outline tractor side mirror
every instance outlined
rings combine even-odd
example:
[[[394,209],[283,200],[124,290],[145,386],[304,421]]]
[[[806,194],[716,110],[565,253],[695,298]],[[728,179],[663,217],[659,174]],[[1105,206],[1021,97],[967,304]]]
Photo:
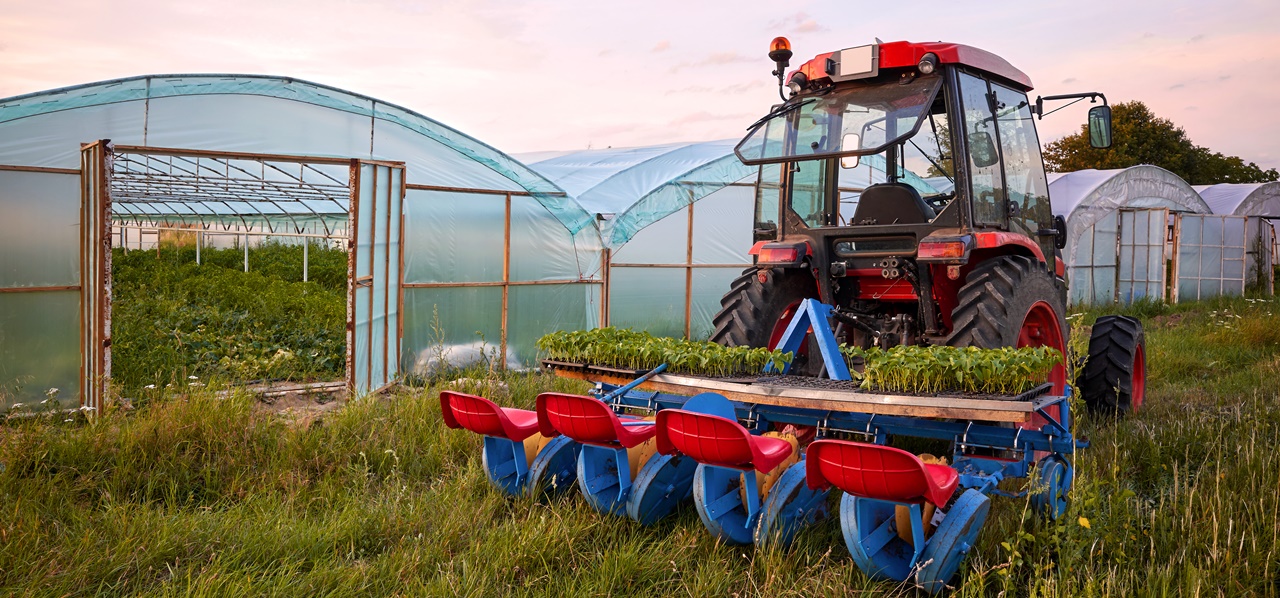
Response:
[[[1054,229],[1056,230],[1055,239],[1055,247],[1061,250],[1065,248],[1067,243],[1067,224],[1063,215],[1054,215]]]
[[[849,133],[844,135],[841,146],[841,151],[854,151],[860,149],[860,136],[855,133]],[[841,168],[848,169],[856,168],[860,161],[860,156],[855,155],[853,156],[845,156],[841,158]]]
[[[977,131],[969,135],[969,149],[971,158],[975,166],[979,168],[983,168],[995,165],[1000,160],[993,140],[990,134],[984,131]]]
[[[1102,149],[1109,148],[1112,144],[1111,125],[1111,111],[1110,107],[1106,105],[1092,107],[1088,114],[1088,128],[1091,147]]]

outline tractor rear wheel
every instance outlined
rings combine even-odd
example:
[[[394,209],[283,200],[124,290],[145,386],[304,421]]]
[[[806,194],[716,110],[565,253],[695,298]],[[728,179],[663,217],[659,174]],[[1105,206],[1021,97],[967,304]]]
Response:
[[[1145,340],[1141,322],[1133,317],[1113,315],[1098,318],[1093,327],[1089,345],[1089,354],[1078,383],[1083,398],[1088,408],[1096,412],[1109,413],[1126,413],[1139,411],[1145,397]]]
[[[952,311],[952,331],[945,343],[951,346],[989,348],[1050,346],[1066,356],[1065,294],[1057,282],[1036,259],[1018,255],[1008,255],[992,258],[974,268],[967,276],[965,285],[959,290],[957,307]],[[1059,394],[1065,390],[1066,374],[1064,365],[1060,363],[1051,373],[1049,381],[1054,383],[1054,393]]]
[[[714,331],[710,341],[726,346],[766,347],[773,348],[778,342],[803,299],[816,297],[816,286],[812,277],[807,272],[750,267],[734,280],[729,291],[721,300],[721,309],[713,319]]]

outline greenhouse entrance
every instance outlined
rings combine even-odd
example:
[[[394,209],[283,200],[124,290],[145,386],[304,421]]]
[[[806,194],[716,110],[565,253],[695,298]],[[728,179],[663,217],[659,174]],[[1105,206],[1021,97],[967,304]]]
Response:
[[[100,406],[105,381],[111,377],[112,246],[161,250],[160,239],[193,238],[195,263],[226,253],[229,242],[237,255],[243,238],[244,271],[250,272],[250,241],[268,239],[302,257],[302,278],[306,279],[308,252],[320,238],[319,254],[345,251],[345,339],[342,363],[346,388],[352,396],[383,390],[397,378],[401,352],[403,256],[401,249],[405,171],[403,162],[115,145],[102,140],[82,147],[81,277],[84,405]],[[307,311],[307,303],[292,306],[294,313]],[[332,286],[344,285],[344,281],[330,277]],[[152,246],[145,241],[143,231],[150,231]],[[283,349],[277,354],[292,358],[292,352]],[[216,250],[220,238],[225,247]]]

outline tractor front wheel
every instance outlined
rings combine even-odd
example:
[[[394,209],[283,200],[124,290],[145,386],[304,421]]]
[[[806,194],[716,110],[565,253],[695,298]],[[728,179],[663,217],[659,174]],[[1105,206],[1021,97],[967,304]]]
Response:
[[[1141,407],[1145,397],[1145,341],[1141,322],[1134,317],[1118,316],[1101,316],[1094,324],[1090,340],[1088,357],[1078,382],[1084,402],[1092,411],[1106,413],[1124,413],[1135,412]]]

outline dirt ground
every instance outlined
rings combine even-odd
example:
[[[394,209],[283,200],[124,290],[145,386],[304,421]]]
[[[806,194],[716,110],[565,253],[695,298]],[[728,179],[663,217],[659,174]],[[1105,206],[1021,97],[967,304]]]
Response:
[[[338,410],[346,403],[347,393],[345,385],[334,389],[335,384],[300,384],[283,382],[251,387],[250,391],[258,395],[258,409],[278,415],[292,425],[306,427],[327,414]]]

